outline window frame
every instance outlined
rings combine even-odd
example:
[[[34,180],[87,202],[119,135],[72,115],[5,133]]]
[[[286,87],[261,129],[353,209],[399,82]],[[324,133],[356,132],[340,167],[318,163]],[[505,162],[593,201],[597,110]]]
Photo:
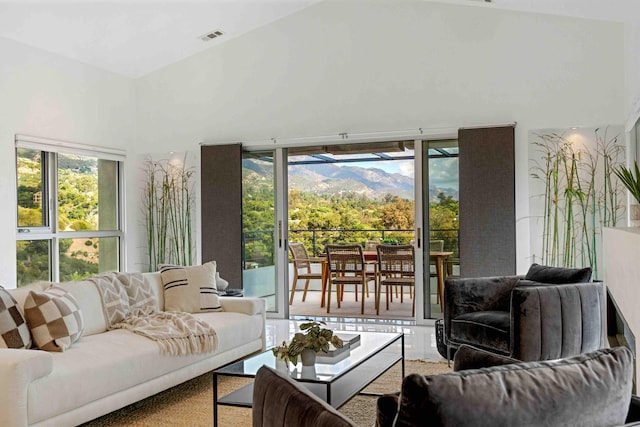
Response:
[[[24,135],[15,134],[14,163],[16,167],[16,207],[15,211],[16,225],[16,241],[49,241],[49,281],[60,282],[60,241],[64,239],[101,238],[117,238],[117,270],[122,271],[126,269],[125,236],[125,195],[124,191],[126,155],[124,151],[109,148],[93,146]],[[59,231],[58,226],[59,207],[58,200],[58,158],[60,154],[84,156],[105,160],[115,161],[117,169],[117,205],[116,209],[117,221],[117,229],[111,230]],[[17,167],[18,149],[30,149],[42,152],[42,206],[43,226],[18,226],[18,172]],[[23,286],[27,284],[18,284],[18,273],[16,269],[16,286]]]

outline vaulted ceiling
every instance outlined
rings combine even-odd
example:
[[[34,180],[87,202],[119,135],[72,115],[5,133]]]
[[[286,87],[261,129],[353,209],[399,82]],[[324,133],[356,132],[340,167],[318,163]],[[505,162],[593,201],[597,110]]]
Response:
[[[103,69],[130,77],[139,77],[303,9],[322,0],[105,0],[64,1],[56,0],[0,0],[0,36],[67,57]],[[407,0],[412,1],[436,1],[482,7],[574,16],[584,18],[622,21],[638,14],[640,2],[630,0],[491,0]],[[219,29],[223,35],[203,42],[201,36]],[[362,0],[323,0],[328,1],[366,1]]]

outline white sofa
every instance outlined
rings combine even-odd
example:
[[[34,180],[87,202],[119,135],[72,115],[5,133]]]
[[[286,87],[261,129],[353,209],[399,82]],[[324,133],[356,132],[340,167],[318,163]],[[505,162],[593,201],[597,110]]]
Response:
[[[213,353],[185,356],[161,356],[157,342],[123,329],[108,331],[102,308],[101,298],[97,287],[91,282],[79,281],[59,284],[75,297],[81,307],[85,328],[82,337],[64,352],[56,353],[37,350],[0,349],[0,427],[28,426],[74,426],[103,415],[181,383],[257,351],[265,350],[265,300],[254,298],[221,298],[222,312],[196,313],[197,317],[213,325],[218,337],[218,349]],[[163,290],[160,273],[144,273],[145,280],[151,283],[161,309],[164,305]],[[44,283],[9,290],[22,308],[28,291],[45,289]]]

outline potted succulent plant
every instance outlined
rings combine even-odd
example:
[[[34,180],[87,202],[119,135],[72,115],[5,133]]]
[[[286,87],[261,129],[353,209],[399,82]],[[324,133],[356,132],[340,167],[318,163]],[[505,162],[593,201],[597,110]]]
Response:
[[[632,169],[624,166],[620,166],[616,169],[614,171],[617,176],[630,193],[637,203],[630,205],[630,214],[631,220],[635,223],[640,220],[640,169],[637,162],[634,162],[634,168]]]
[[[314,365],[317,352],[322,351],[326,353],[330,350],[330,344],[337,348],[342,348],[344,344],[342,340],[338,336],[334,335],[333,331],[324,327],[326,324],[320,321],[310,321],[300,325],[301,332],[295,334],[288,347],[284,341],[281,346],[271,349],[276,357],[290,362],[295,365],[298,360],[298,356],[301,356],[303,364],[307,366]]]

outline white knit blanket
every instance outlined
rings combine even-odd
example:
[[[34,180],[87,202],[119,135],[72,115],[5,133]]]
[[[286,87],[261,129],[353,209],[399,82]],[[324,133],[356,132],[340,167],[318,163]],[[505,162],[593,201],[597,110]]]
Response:
[[[96,285],[100,292],[102,299],[104,313],[108,322],[108,329],[126,329],[155,341],[159,344],[161,353],[175,356],[197,354],[211,352],[217,349],[217,336],[215,330],[207,323],[196,318],[189,313],[177,312],[165,312],[156,310],[155,298],[149,285],[145,282],[141,273],[117,273],[113,272],[104,274],[87,279]]]

